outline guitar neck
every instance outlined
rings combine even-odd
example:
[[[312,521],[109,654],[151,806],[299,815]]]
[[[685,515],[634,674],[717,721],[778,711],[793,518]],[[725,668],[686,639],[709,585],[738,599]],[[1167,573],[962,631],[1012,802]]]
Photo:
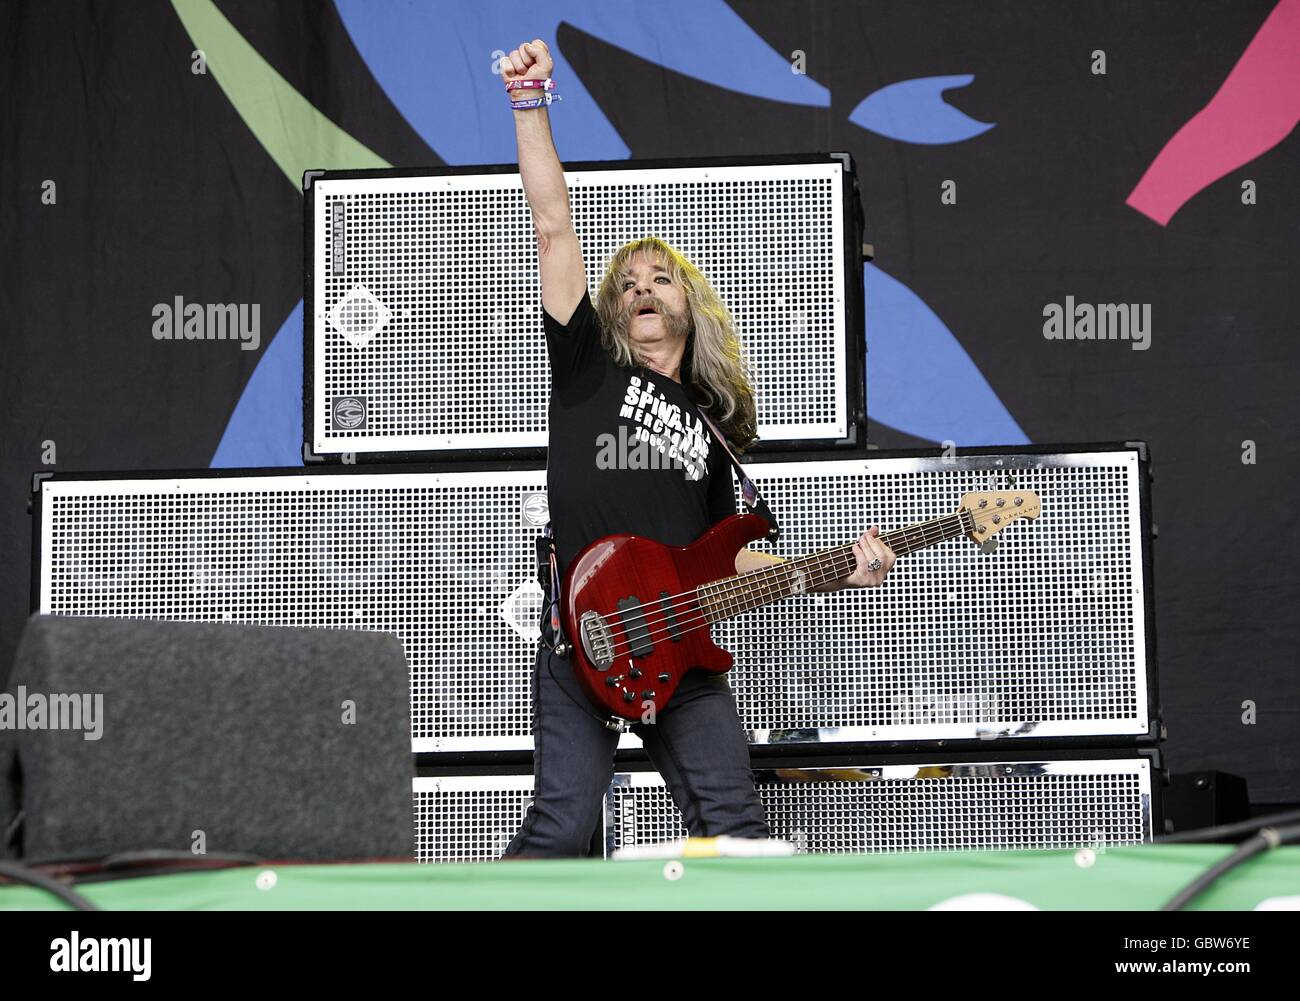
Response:
[[[851,543],[703,585],[696,592],[702,610],[709,622],[721,621],[796,594],[808,592],[824,583],[841,580],[855,572],[856,560]],[[897,556],[903,556],[972,532],[976,527],[969,510],[962,509],[955,513],[881,534],[879,538],[889,546]]]

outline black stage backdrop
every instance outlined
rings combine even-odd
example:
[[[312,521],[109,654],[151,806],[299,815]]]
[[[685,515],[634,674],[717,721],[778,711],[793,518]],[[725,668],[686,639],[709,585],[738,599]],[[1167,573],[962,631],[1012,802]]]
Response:
[[[1294,0],[1060,2],[671,0],[637,5],[580,0],[533,5],[512,3],[232,2],[8,2],[0,6],[0,122],[4,437],[0,438],[1,677],[28,611],[31,474],[39,469],[98,470],[297,464],[301,312],[301,168],[513,161],[512,123],[491,72],[499,51],[540,36],[553,45],[564,102],[551,112],[562,159],[679,157],[849,149],[859,164],[876,262],[867,276],[870,437],[883,447],[954,441],[959,445],[1146,439],[1155,463],[1157,637],[1170,766],[1179,771],[1214,767],[1247,775],[1256,802],[1300,801],[1300,603],[1296,479],[1297,267],[1299,260],[1300,3]],[[259,343],[155,340],[155,306],[183,301],[258,305]],[[1067,300],[1150,307],[1149,342],[1065,341],[1045,337],[1045,306]]]

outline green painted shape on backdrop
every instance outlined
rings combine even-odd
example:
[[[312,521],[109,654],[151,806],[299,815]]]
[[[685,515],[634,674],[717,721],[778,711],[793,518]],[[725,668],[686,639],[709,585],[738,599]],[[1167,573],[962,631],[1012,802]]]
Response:
[[[230,23],[211,0],[172,0],[172,5],[197,49],[203,52],[208,72],[213,76],[247,126],[295,187],[299,187],[307,169],[383,169],[392,165],[333,123],[283,78]]]

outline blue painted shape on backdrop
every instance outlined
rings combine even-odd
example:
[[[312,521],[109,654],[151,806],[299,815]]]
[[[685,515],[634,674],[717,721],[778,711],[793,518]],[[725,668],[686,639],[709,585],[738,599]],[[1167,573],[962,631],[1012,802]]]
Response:
[[[358,51],[393,104],[433,150],[449,164],[514,163],[518,152],[499,73],[493,73],[494,51],[507,52],[526,40],[541,38],[552,50],[556,91],[564,98],[550,113],[552,129],[565,160],[624,159],[630,152],[556,44],[556,29],[562,21],[645,60],[709,84],[789,103],[828,108],[831,98],[825,87],[791,70],[791,65],[721,0],[663,0],[653,5],[617,0],[561,0],[528,6],[506,0],[418,5],[387,0],[335,0],[339,14]],[[635,99],[636,95],[619,94],[618,100]]]
[[[336,6],[352,40],[391,101],[433,150],[449,164],[516,163],[515,136],[498,75],[492,72],[493,50],[510,50],[526,39],[541,37],[551,46],[557,90],[564,97],[551,114],[552,129],[566,160],[626,159],[630,152],[554,42],[561,20],[651,62],[710,84],[774,100],[817,107],[829,107],[829,91],[806,76],[792,73],[790,65],[721,0],[664,0],[653,7],[619,0],[564,0],[531,7],[498,0],[476,3],[415,4],[366,0],[337,0]],[[232,415],[211,465],[217,467],[297,465],[301,464],[302,306],[300,302],[264,353]]]
[[[1028,444],[1029,440],[966,352],[940,318],[910,288],[873,265],[865,265],[864,288],[866,306],[867,368],[867,401],[870,418],[917,437],[936,442],[951,440],[960,446]]]
[[[862,100],[849,115],[849,120],[863,128],[889,138],[919,144],[942,144],[959,142],[975,137],[993,128],[994,124],[977,121],[944,101],[943,91],[966,86],[974,80],[974,76],[967,74],[912,79],[889,85],[872,93]]]
[[[300,301],[270,342],[246,385],[210,464],[211,468],[297,466],[302,464],[301,448],[303,440],[302,412],[303,360],[302,305]]]

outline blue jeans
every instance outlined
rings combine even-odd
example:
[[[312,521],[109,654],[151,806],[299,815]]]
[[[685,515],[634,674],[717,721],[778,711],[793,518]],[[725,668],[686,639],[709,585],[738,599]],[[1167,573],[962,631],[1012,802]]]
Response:
[[[570,660],[557,657],[541,643],[533,672],[534,798],[521,827],[502,857],[577,857],[589,855],[591,840],[601,819],[603,800],[612,779],[618,734],[605,728],[597,717],[601,715],[577,685]],[[664,779],[692,837],[727,835],[755,838],[769,837],[763,806],[754,786],[746,738],[726,676],[694,669],[686,674],[670,701],[651,724],[633,723],[632,730],[641,738],[651,762]]]

